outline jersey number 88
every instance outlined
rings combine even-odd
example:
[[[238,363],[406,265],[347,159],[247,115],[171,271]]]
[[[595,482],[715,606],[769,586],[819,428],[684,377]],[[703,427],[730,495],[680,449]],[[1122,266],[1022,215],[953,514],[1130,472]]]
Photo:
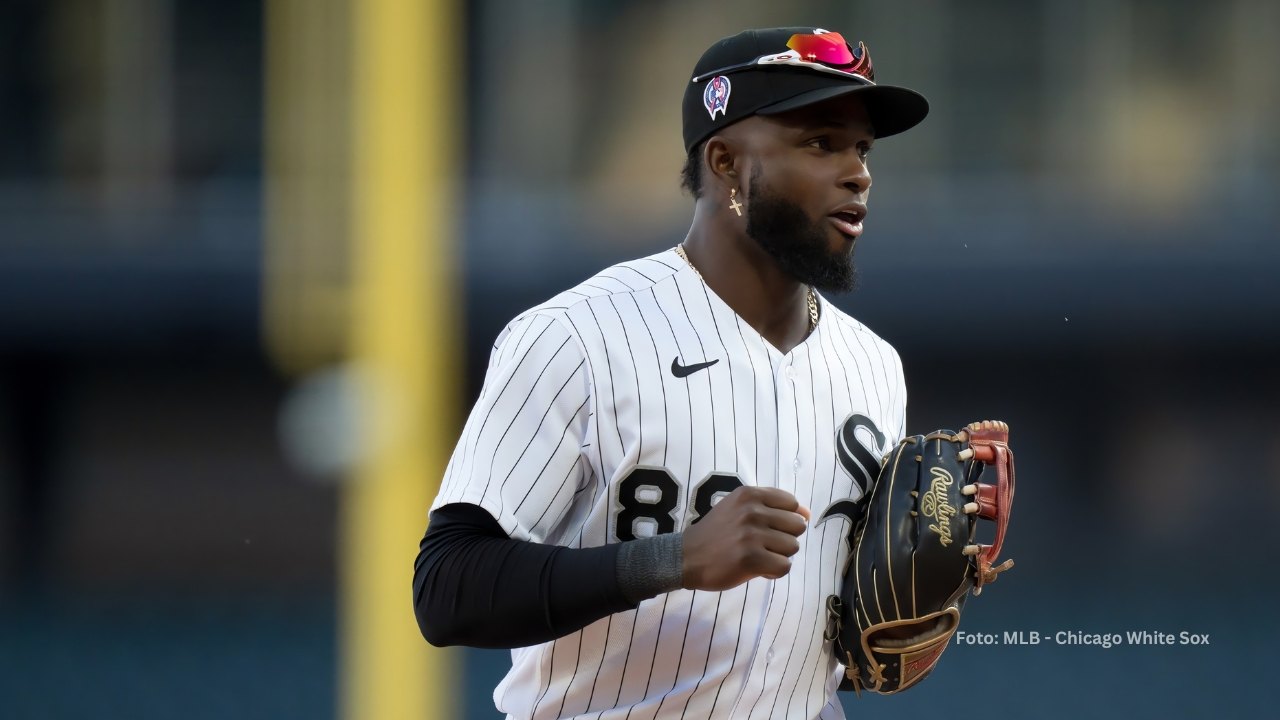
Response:
[[[621,509],[616,513],[615,534],[619,542],[637,539],[637,527],[651,526],[653,531],[644,535],[655,535],[675,532],[677,519],[676,514],[682,489],[670,472],[664,468],[637,467],[618,484],[618,503]],[[698,483],[694,491],[692,505],[689,511],[689,524],[696,523],[710,511],[716,500],[744,484],[734,475],[711,473]]]

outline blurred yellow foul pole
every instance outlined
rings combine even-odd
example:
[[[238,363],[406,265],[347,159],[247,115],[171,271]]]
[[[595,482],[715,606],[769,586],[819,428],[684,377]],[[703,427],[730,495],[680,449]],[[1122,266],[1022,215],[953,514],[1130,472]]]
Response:
[[[457,79],[463,72],[460,14],[455,0],[355,0],[353,7],[353,107],[352,214],[355,270],[351,337],[354,358],[375,383],[372,450],[345,493],[342,522],[342,713],[348,720],[388,720],[455,717],[451,653],[430,648],[420,636],[412,614],[411,573],[428,508],[446,464],[454,429],[461,312],[454,280],[456,261],[451,245],[457,195],[454,182],[459,135]]]
[[[454,148],[460,147],[461,18],[456,0],[267,0],[266,15],[264,342],[275,363],[288,375],[302,375],[346,361],[361,390],[360,458],[343,491],[340,516],[340,716],[352,720],[424,720],[456,717],[452,653],[430,648],[418,633],[411,609],[411,578],[418,542],[456,431],[461,318],[452,245],[456,201]]]

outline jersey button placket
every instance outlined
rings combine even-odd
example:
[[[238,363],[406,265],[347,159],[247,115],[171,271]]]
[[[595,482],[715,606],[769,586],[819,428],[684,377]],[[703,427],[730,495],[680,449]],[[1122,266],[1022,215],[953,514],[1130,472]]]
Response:
[[[775,385],[777,393],[778,411],[777,465],[776,470],[780,487],[794,492],[796,486],[796,475],[794,461],[798,456],[798,446],[796,408],[795,370],[791,359],[787,358],[777,374]]]

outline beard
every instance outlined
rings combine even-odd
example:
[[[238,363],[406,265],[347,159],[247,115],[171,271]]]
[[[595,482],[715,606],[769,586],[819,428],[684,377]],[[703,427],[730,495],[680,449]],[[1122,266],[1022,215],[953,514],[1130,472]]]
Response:
[[[852,252],[831,252],[828,242],[828,226],[825,219],[815,221],[798,205],[781,197],[761,185],[758,165],[750,175],[746,233],[778,263],[781,268],[802,283],[827,292],[851,292],[857,284],[857,275]]]

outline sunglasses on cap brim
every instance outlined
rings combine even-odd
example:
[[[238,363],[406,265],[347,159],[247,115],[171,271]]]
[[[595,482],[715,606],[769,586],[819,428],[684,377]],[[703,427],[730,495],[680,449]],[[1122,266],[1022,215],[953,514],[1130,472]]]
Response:
[[[850,46],[838,32],[821,32],[813,34],[794,34],[787,42],[788,51],[763,55],[749,61],[728,66],[700,74],[692,78],[691,83],[698,83],[713,77],[755,68],[779,66],[801,67],[846,77],[853,77],[874,85],[874,70],[867,48],[860,40],[855,48]]]

